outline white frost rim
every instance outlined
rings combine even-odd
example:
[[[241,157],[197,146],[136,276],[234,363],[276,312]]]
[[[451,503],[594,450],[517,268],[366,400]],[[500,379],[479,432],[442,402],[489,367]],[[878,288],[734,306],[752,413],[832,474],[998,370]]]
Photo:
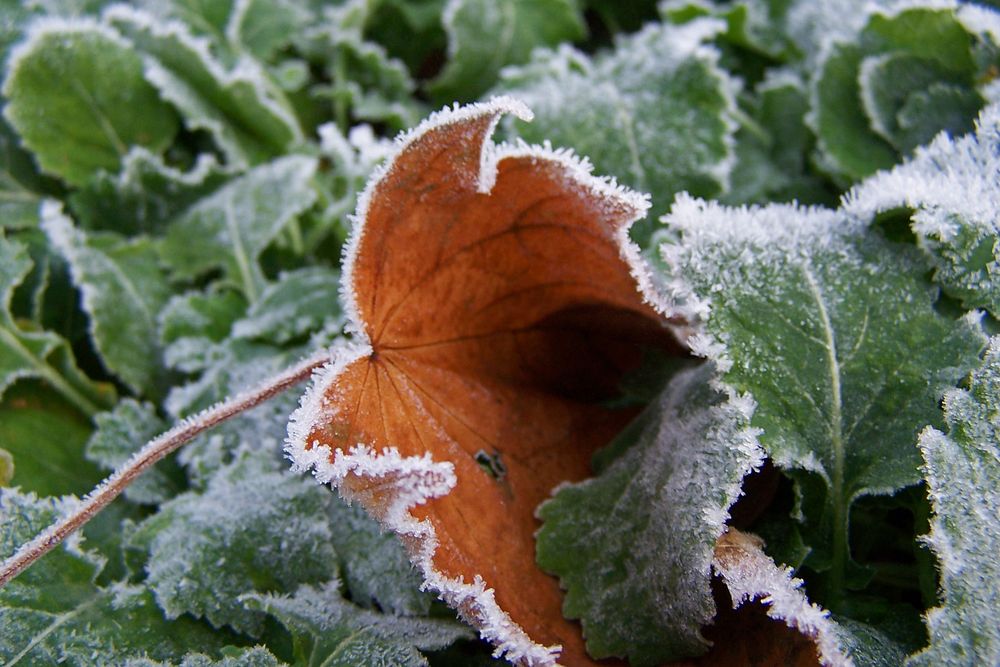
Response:
[[[754,537],[733,531],[728,540],[734,546],[727,548],[724,537],[717,550],[712,566],[716,573],[722,578],[730,593],[734,610],[749,601],[758,600],[767,608],[767,617],[783,621],[788,627],[796,630],[813,641],[817,648],[820,663],[826,667],[853,667],[853,660],[841,650],[835,623],[830,618],[830,612],[809,601],[801,589],[802,581],[792,576],[792,568],[780,567],[764,553]],[[719,553],[724,550],[740,551],[740,558],[725,558]]]

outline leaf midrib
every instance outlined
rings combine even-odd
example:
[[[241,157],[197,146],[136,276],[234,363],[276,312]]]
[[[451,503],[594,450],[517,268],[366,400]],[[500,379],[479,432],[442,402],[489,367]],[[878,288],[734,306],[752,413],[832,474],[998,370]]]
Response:
[[[10,667],[17,664],[35,648],[40,644],[60,627],[96,604],[104,595],[102,591],[97,591],[90,599],[82,603],[69,612],[54,616],[53,622],[41,632],[34,637],[22,650],[10,660],[4,663],[4,667]]]
[[[811,295],[815,300],[822,327],[831,389],[831,406],[829,422],[830,442],[832,453],[832,471],[830,471],[831,499],[833,507],[833,549],[831,575],[832,587],[834,591],[842,590],[845,566],[845,556],[847,548],[847,522],[844,492],[845,458],[843,434],[842,393],[840,364],[837,357],[836,335],[819,286],[809,266],[803,265],[802,270]]]

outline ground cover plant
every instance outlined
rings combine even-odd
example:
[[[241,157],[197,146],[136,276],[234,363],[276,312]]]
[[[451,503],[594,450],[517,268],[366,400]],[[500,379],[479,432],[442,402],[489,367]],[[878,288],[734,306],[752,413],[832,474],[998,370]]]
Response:
[[[80,515],[82,497],[161,432],[177,450],[130,483],[101,487],[125,492],[52,551],[0,587],[0,661],[6,665],[433,665],[666,664],[983,665],[1000,663],[1000,231],[1000,14],[987,2],[837,0],[607,2],[603,0],[254,0],[114,2],[55,0],[0,5],[3,69],[0,162],[0,558],[11,559],[55,521]]]

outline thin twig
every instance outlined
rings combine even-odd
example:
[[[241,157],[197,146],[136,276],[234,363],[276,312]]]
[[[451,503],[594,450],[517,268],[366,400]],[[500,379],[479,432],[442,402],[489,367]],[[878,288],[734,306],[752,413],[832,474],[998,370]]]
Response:
[[[187,418],[148,443],[82,500],[70,514],[57,522],[20,548],[0,566],[0,588],[81,527],[125,490],[134,479],[157,462],[202,432],[267,400],[309,377],[311,373],[329,360],[329,352],[322,352],[304,360],[280,374],[266,380],[254,388]]]

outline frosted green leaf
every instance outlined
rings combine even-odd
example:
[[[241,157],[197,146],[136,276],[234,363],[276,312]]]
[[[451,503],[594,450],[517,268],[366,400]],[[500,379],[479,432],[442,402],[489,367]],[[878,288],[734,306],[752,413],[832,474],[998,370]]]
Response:
[[[96,430],[86,444],[86,458],[112,471],[122,464],[148,441],[168,429],[168,424],[157,415],[153,405],[126,398],[118,403],[113,411],[99,414],[95,417]],[[167,462],[161,462],[138,478],[124,491],[125,497],[135,503],[153,505],[161,503],[177,493],[178,486],[168,473]]]
[[[725,4],[712,4],[699,0],[665,0],[659,4],[659,11],[664,20],[677,24],[684,24],[701,17],[713,17],[725,22],[726,30],[719,35],[720,40],[742,49],[766,56],[770,60],[786,61],[792,58],[796,50],[783,25],[784,14],[793,2],[768,0],[741,0]],[[729,64],[738,70],[744,60],[753,65],[752,58],[732,58]]]
[[[248,608],[267,612],[279,620],[292,634],[295,654],[299,664],[309,667],[353,667],[357,665],[381,665],[396,667],[417,667],[429,664],[419,651],[441,649],[458,640],[474,637],[471,629],[452,620],[401,617],[367,611],[349,603],[340,594],[338,581],[332,580],[319,585],[303,585],[291,596],[251,594],[241,598]]]
[[[338,291],[340,280],[338,272],[313,266],[280,275],[277,282],[267,285],[261,293],[259,300],[252,304],[243,318],[234,324],[232,332],[234,337],[246,339],[261,339],[280,345],[303,337],[327,323],[341,321]]]
[[[543,522],[537,536],[537,556],[540,567],[559,576],[566,593],[562,609],[567,618],[581,618],[588,651],[593,658],[627,657],[631,665],[654,665],[702,653],[709,648],[700,628],[710,623],[716,612],[711,589],[711,566],[716,539],[724,532],[729,508],[739,496],[743,477],[762,462],[763,455],[756,440],[757,432],[748,426],[753,404],[726,398],[710,386],[715,369],[710,363],[678,373],[641,416],[609,447],[623,452],[588,481],[561,486],[553,498],[539,506],[538,515]]]
[[[137,3],[142,9],[165,20],[174,19],[179,20],[195,34],[209,37],[217,47],[230,57],[242,51],[248,52],[260,60],[267,60],[283,47],[314,18],[308,8],[308,3],[298,2],[294,0],[229,0],[206,2],[198,0],[143,0]]]
[[[188,618],[167,622],[149,592],[142,587],[118,583],[104,589],[93,583],[103,564],[101,560],[79,548],[79,540],[72,537],[66,546],[57,548],[0,590],[0,659],[5,664],[60,664],[78,667],[95,667],[141,657],[172,661],[193,650],[217,651],[226,641],[199,623]],[[19,546],[37,534],[71,506],[72,500],[43,499],[11,489],[1,489],[0,494],[0,559],[6,558]]]
[[[167,616],[174,619],[185,613],[204,618],[217,627],[225,625],[256,637],[263,629],[264,614],[243,607],[237,598],[246,592],[292,592],[300,583],[325,581],[337,574],[337,557],[330,545],[330,531],[325,511],[326,497],[305,481],[282,473],[259,452],[255,455],[245,455],[215,473],[203,492],[187,492],[161,505],[160,511],[142,523],[131,537],[131,546],[148,550],[147,582]]]
[[[975,363],[984,341],[976,318],[951,319],[935,311],[936,291],[923,276],[925,269],[915,249],[887,242],[865,222],[842,212],[782,205],[732,209],[682,196],[664,221],[676,240],[660,247],[687,314],[704,318],[704,333],[693,341],[696,353],[714,359],[724,371],[724,381],[737,391],[751,395],[758,404],[752,423],[765,431],[760,440],[772,460],[796,479],[802,498],[805,543],[813,549],[806,564],[827,574],[831,598],[825,602],[836,610],[837,597],[855,574],[848,545],[848,516],[853,501],[863,495],[889,494],[920,481],[918,452],[914,444],[921,425],[940,422],[939,400],[945,389],[955,385]]]
[[[241,286],[245,296],[252,302],[259,297],[265,280],[258,262],[259,256],[267,246],[289,223],[313,204],[317,196],[311,181],[318,165],[316,159],[302,156],[288,156],[260,166],[233,180],[211,195],[197,202],[178,217],[170,226],[161,248],[162,258],[179,278],[194,278],[214,268],[223,268],[232,281]]]
[[[68,262],[75,284],[82,294],[82,304],[89,317],[90,335],[106,368],[118,377],[137,394],[154,393],[161,378],[162,365],[158,334],[157,315],[170,296],[170,288],[159,264],[155,248],[149,240],[141,238],[128,239],[109,233],[88,236],[64,215],[59,204],[49,199],[42,206],[42,225],[52,245]]]
[[[274,398],[195,439],[180,451],[178,459],[186,467],[192,487],[203,488],[217,471],[246,452],[267,451],[275,471],[287,470],[287,463],[281,459],[282,444],[287,434],[285,427],[288,415],[297,407],[297,397],[292,390]],[[272,348],[255,348],[255,354],[246,358],[236,357],[235,367],[231,372],[217,366],[210,368],[202,378],[180,388],[170,395],[170,407],[177,409],[184,399],[193,398],[200,401],[214,402],[250,385],[251,380],[256,381],[275,375],[301,359],[301,354],[282,354]]]
[[[289,44],[295,36],[316,19],[307,8],[308,4],[292,0],[249,0],[242,2],[234,2],[234,8],[225,27],[229,41],[245,49],[254,56],[262,61],[271,59],[277,51]]]
[[[248,56],[240,57],[232,67],[228,67],[211,53],[207,41],[195,37],[186,25],[178,21],[159,19],[152,14],[123,5],[116,5],[105,12],[105,20],[123,33],[143,55],[145,77],[163,97],[180,111],[186,127],[208,131],[227,156],[230,166],[239,167],[259,163],[287,151],[288,147],[304,139],[298,123],[280,89],[268,78],[261,65]]]
[[[505,71],[501,89],[524,100],[535,114],[533,122],[515,125],[517,135],[531,142],[549,141],[592,157],[597,172],[614,176],[623,184],[654,195],[649,220],[666,211],[676,192],[687,191],[700,196],[715,196],[724,190],[732,166],[734,125],[728,117],[735,105],[731,95],[735,84],[717,64],[717,53],[702,43],[722,29],[718,21],[700,20],[683,26],[649,25],[637,34],[617,41],[614,52],[593,59],[568,47],[537,55],[529,65]]]
[[[187,172],[164,164],[163,158],[141,147],[132,149],[124,156],[120,172],[116,174],[101,173],[69,196],[68,201],[75,218],[87,229],[116,231],[123,234],[158,233],[162,231],[166,223],[190,205],[219,187],[229,176],[212,155],[202,153]]]
[[[862,30],[854,38],[833,44],[827,51],[814,78],[811,121],[819,140],[820,160],[833,174],[853,181],[894,165],[915,147],[930,140],[941,129],[957,134],[971,129],[973,118],[986,101],[979,89],[995,59],[975,59],[980,42],[992,39],[987,33],[974,34],[963,24],[954,8],[905,8],[871,11]]]
[[[47,496],[87,493],[103,478],[99,469],[84,459],[83,452],[93,426],[74,406],[49,387],[37,381],[19,381],[9,389],[0,405],[0,446],[12,454],[15,462],[13,484],[24,490]]]
[[[586,25],[575,0],[448,0],[442,19],[448,38],[448,59],[442,72],[429,85],[430,93],[443,102],[474,100],[491,87],[503,66],[527,62],[533,49],[581,39],[586,35]]]
[[[1000,228],[997,212],[1000,206],[1000,107],[993,104],[982,113],[975,134],[954,140],[946,136],[939,137],[910,161],[886,173],[880,173],[861,183],[845,197],[845,205],[852,213],[866,219],[904,207],[912,210],[912,227],[935,269],[934,278],[948,294],[961,300],[969,308],[985,308],[995,316],[1000,316]]]
[[[395,615],[412,616],[427,615],[435,595],[418,590],[423,579],[412,565],[398,537],[394,534],[386,531],[358,505],[352,506],[333,495],[328,508],[333,545],[340,560],[342,575],[350,599],[359,606],[368,609],[379,609]]]
[[[809,108],[808,95],[802,82],[797,76],[786,70],[772,70],[768,76],[758,84],[753,93],[742,98],[743,106],[753,123],[741,125],[736,135],[736,158],[730,178],[730,188],[720,199],[727,204],[764,203],[771,201],[797,201],[801,203],[834,203],[835,196],[824,182],[810,173],[809,156],[813,143],[811,132],[805,124],[805,116]]]
[[[177,417],[186,416],[205,408],[241,390],[248,389],[299,360],[314,348],[305,346],[283,349],[264,343],[242,340],[230,340],[214,345],[203,339],[193,338],[182,338],[167,349],[167,361],[179,370],[200,375],[189,383],[173,387],[164,404],[168,412]]]
[[[346,128],[352,118],[376,122],[388,122],[398,129],[415,125],[426,112],[413,96],[416,85],[405,65],[391,56],[382,45],[369,40],[363,32],[370,13],[376,10],[375,3],[349,2],[338,6],[325,8],[322,20],[305,32],[298,46],[311,60],[323,62],[330,83],[313,84],[309,90],[311,95],[325,104],[332,102],[335,122]],[[408,33],[406,40],[417,40],[413,33]]]
[[[214,343],[220,342],[228,336],[234,322],[245,314],[248,305],[241,294],[233,290],[221,290],[217,291],[192,291],[172,297],[159,316],[161,341],[169,350],[171,345],[185,338],[205,339]]]
[[[265,646],[257,646],[250,648],[238,648],[229,646],[222,649],[223,658],[216,660],[207,655],[198,653],[191,653],[185,656],[178,666],[148,659],[137,659],[126,661],[122,667],[280,667],[285,664],[277,659]]]
[[[24,330],[14,318],[10,310],[11,298],[14,290],[25,278],[33,266],[24,245],[8,240],[0,234],[0,399],[11,384],[21,378],[32,377],[42,379],[86,415],[91,415],[110,402],[111,397],[107,391],[91,381],[77,368],[68,344],[58,334],[29,328]]]
[[[34,154],[42,170],[62,178],[72,185],[81,185],[99,170],[117,172],[122,159],[132,146],[145,146],[155,153],[164,150],[172,140],[177,128],[177,116],[144,78],[140,56],[115,32],[88,20],[67,21],[51,19],[35,23],[26,41],[12,53],[2,91],[9,101],[3,115],[19,133],[24,143]]]
[[[966,389],[953,389],[946,394],[944,404],[948,434],[929,426],[920,436],[919,445],[924,461],[923,467],[934,512],[930,535],[924,539],[938,557],[942,605],[928,612],[926,620],[931,640],[928,648],[912,657],[908,664],[951,666],[975,664],[997,664],[1000,660],[1000,637],[996,617],[1000,596],[1000,563],[996,556],[1000,548],[1000,419],[996,408],[1000,403],[1000,337],[993,337],[980,367],[973,372]]]

